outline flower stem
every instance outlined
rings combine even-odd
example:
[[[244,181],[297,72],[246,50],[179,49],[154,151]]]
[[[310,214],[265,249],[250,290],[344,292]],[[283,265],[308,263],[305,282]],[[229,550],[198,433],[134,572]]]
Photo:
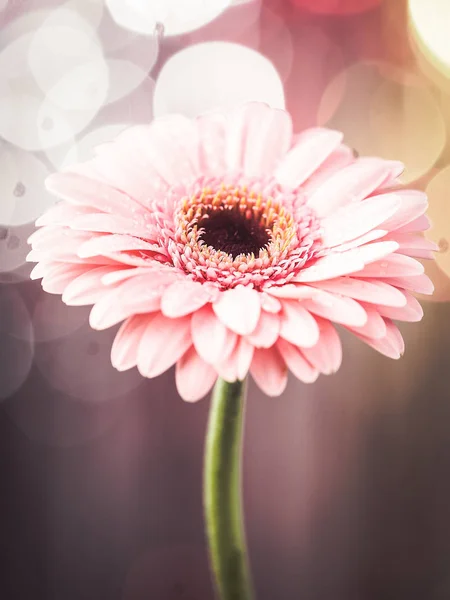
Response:
[[[241,468],[244,404],[246,387],[245,382],[228,383],[219,378],[212,394],[205,450],[204,475],[204,510],[210,558],[218,594],[220,600],[251,600],[252,596],[241,504]]]

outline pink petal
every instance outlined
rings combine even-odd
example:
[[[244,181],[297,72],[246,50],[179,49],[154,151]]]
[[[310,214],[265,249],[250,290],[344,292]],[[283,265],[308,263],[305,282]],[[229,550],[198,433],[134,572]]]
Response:
[[[149,320],[149,315],[137,315],[128,318],[121,326],[114,340],[111,351],[111,360],[113,367],[120,371],[124,371],[136,366],[138,349],[142,337],[147,327]]]
[[[244,380],[248,372],[253,359],[254,351],[254,346],[241,337],[239,340],[236,350],[236,371],[238,380]]]
[[[101,330],[109,327],[117,323],[134,314],[144,314],[159,311],[161,298],[165,286],[155,285],[151,276],[141,276],[124,281],[120,286],[111,289],[106,288],[104,294],[99,301],[98,300],[90,312],[90,324],[92,328]]]
[[[154,120],[150,123],[148,142],[143,149],[145,157],[163,180],[170,184],[178,184],[192,181],[201,174],[199,163],[199,154],[198,131],[195,122],[181,115],[168,115]]]
[[[164,291],[161,301],[161,311],[165,316],[173,318],[180,317],[191,313],[199,309],[211,300],[212,295],[210,289],[206,286],[200,283],[187,280],[178,280],[173,283]]]
[[[51,207],[41,216],[36,220],[36,226],[38,227],[59,224],[64,224],[71,223],[74,218],[85,215],[89,215],[94,211],[91,207],[75,205],[61,201]]]
[[[310,347],[316,344],[319,339],[319,328],[315,319],[306,308],[303,303],[300,303],[294,300],[285,300],[283,303],[283,310],[281,315],[280,334],[281,337],[297,346],[304,347]]]
[[[126,235],[121,235],[114,234],[110,235],[103,235],[87,241],[80,246],[78,250],[78,256],[84,258],[102,255],[106,255],[118,252],[145,251],[162,253],[164,251],[155,244],[151,244],[140,238]]]
[[[402,163],[373,158],[361,158],[330,177],[310,196],[308,203],[320,218],[331,214],[338,208],[345,205],[358,202],[367,197],[384,182],[399,175],[403,169]]]
[[[261,306],[264,311],[272,313],[278,313],[281,309],[281,305],[280,301],[264,292],[261,295]]]
[[[266,288],[267,293],[271,295],[281,299],[298,299],[296,300],[313,297],[316,292],[312,287],[305,285],[292,284],[288,283],[281,286],[271,286],[270,288]]]
[[[422,192],[413,190],[398,190],[398,191],[387,193],[375,197],[380,198],[397,198],[400,200],[400,204],[399,208],[394,215],[389,218],[382,224],[382,228],[391,231],[396,230],[412,222],[425,213],[428,205],[426,194]]]
[[[364,262],[356,256],[353,255],[347,256],[347,253],[330,254],[318,259],[310,266],[305,267],[293,280],[299,282],[315,282],[335,278],[341,276],[350,274],[363,268]]]
[[[226,172],[225,149],[226,130],[227,122],[225,115],[217,113],[213,113],[199,116],[196,121],[199,138],[199,157],[200,167],[203,173],[213,176],[221,177]]]
[[[348,275],[362,272],[363,265],[376,261],[395,252],[398,248],[397,242],[388,241],[369,244],[340,253],[330,254],[316,260],[312,265],[304,268],[292,281],[310,283],[329,279],[333,279],[344,275]]]
[[[328,179],[334,174],[355,161],[353,150],[341,143],[329,156],[301,187],[302,190],[305,194],[310,195],[324,183]]]
[[[102,298],[105,292],[105,288],[102,282],[103,276],[117,270],[111,266],[102,266],[86,270],[72,281],[65,289],[63,294],[62,299],[67,305],[76,306],[93,304]]]
[[[406,299],[402,292],[392,285],[382,282],[351,278],[352,277],[343,277],[341,278],[311,284],[316,288],[350,297],[359,300],[374,304],[380,304],[399,307],[406,305]]]
[[[339,145],[343,137],[342,133],[326,129],[316,128],[312,128],[301,133],[297,138],[296,143],[283,159],[275,172],[275,178],[282,184],[291,188],[295,188],[302,184],[329,156]]]
[[[352,249],[365,245],[371,242],[379,239],[386,235],[388,231],[379,229],[374,229],[365,234],[348,242],[342,244],[333,249],[334,251],[341,252],[345,252]]]
[[[120,134],[113,143],[104,144],[96,148],[97,157],[89,163],[95,167],[97,175],[92,175],[94,179],[102,179],[109,185],[119,190],[124,190],[137,202],[144,207],[148,207],[150,198],[154,199],[162,197],[167,191],[170,185],[153,166],[147,153],[150,143],[150,125],[137,125],[129,128]]]
[[[283,157],[290,147],[292,136],[292,123],[288,113],[281,110],[273,109],[262,103],[251,102],[246,104],[230,115],[230,120],[227,130],[226,157],[228,166],[231,171],[242,171],[245,175],[253,177],[260,177],[272,172],[278,161]]]
[[[305,383],[312,383],[318,378],[319,371],[312,366],[304,356],[300,349],[286,341],[280,338],[277,343],[277,348],[286,364],[288,368],[297,378]]]
[[[395,277],[384,279],[379,279],[378,281],[390,284],[399,288],[403,288],[409,291],[430,295],[434,292],[434,285],[427,275],[421,274],[422,275],[399,277]]]
[[[386,335],[386,327],[385,322],[378,311],[378,306],[376,309],[371,305],[363,305],[367,315],[367,320],[364,325],[357,327],[347,327],[352,331],[371,338],[380,339]],[[399,310],[398,308],[393,310]]]
[[[432,259],[434,257],[433,252],[439,251],[439,246],[419,233],[418,234],[410,233],[402,233],[394,232],[385,238],[395,241],[399,244],[399,253],[415,257]]]
[[[214,311],[219,319],[231,330],[240,335],[248,335],[254,331],[259,320],[261,309],[260,293],[249,287],[238,286],[238,287],[222,292],[213,306]]]
[[[99,181],[95,181],[79,175],[71,173],[54,173],[47,178],[46,182],[46,186],[49,191],[59,197],[67,201],[89,207],[93,207],[101,211],[128,217],[132,211],[138,209],[139,205],[126,194],[115,189]]]
[[[115,215],[100,213],[91,213],[75,217],[68,221],[72,229],[105,233],[121,234],[145,238],[148,242],[149,238],[156,242],[158,235],[156,228],[148,223],[145,223],[144,219],[138,219],[136,215],[129,219]]]
[[[414,259],[404,255],[395,253],[388,256],[379,261],[367,265],[360,271],[353,274],[357,277],[372,277],[381,278],[400,277],[421,275],[424,271],[423,265]]]
[[[250,371],[253,378],[262,391],[269,396],[278,396],[283,392],[287,384],[288,373],[285,362],[277,349],[274,347],[269,349],[256,349],[254,355]]]
[[[335,328],[328,320],[319,318],[317,319],[320,330],[320,337],[318,343],[311,348],[303,348],[302,352],[304,356],[314,369],[325,374],[330,374],[336,372],[340,367],[342,359],[342,346],[338,335]],[[290,365],[286,359],[287,364]]]
[[[67,286],[76,278],[81,274],[85,272],[87,267],[84,265],[74,265],[70,263],[55,263],[52,267],[48,269],[43,278],[41,284],[44,291],[54,294],[62,294]]]
[[[55,262],[50,261],[46,262],[40,262],[35,265],[32,270],[30,274],[30,279],[35,280],[40,279],[45,276],[45,274],[50,272],[56,266],[62,264]]]
[[[224,356],[213,365],[221,378],[228,382],[235,382],[238,378],[238,350],[240,338],[236,337],[233,345],[230,337]]]
[[[419,302],[411,294],[406,294],[407,302],[406,307],[398,308],[383,306],[377,307],[382,316],[401,321],[413,322],[417,322],[421,320],[423,316],[423,310]]]
[[[325,247],[333,247],[354,239],[363,235],[374,229],[395,213],[400,204],[400,199],[393,195],[385,197],[377,196],[356,204],[347,205],[339,209],[321,221],[321,225],[323,229],[322,241]]]
[[[246,339],[254,346],[268,348],[274,344],[278,338],[280,330],[280,317],[278,313],[271,313],[262,311],[260,319],[257,326],[253,333],[247,336]]]
[[[429,218],[424,214],[423,214],[407,224],[402,226],[395,230],[396,232],[401,233],[419,232],[424,231],[430,229],[431,225]]]
[[[192,315],[191,329],[192,339],[197,352],[204,361],[213,365],[226,357],[226,351],[231,352],[236,342],[237,337],[235,333],[227,329],[225,325],[218,319],[210,305],[206,305]]]
[[[200,357],[193,346],[178,360],[176,367],[176,383],[178,391],[183,400],[190,402],[194,402],[205,396],[212,388],[217,378],[217,374],[215,370]]]
[[[177,319],[171,319],[166,317],[160,313],[156,313],[153,317],[149,318],[148,324],[142,336],[138,351],[138,358],[137,363],[139,371],[143,376],[151,378],[159,375],[168,369],[180,359],[192,344],[190,328],[190,317],[184,317]]]
[[[314,314],[344,325],[355,326],[363,326],[367,320],[367,314],[363,307],[356,301],[350,298],[333,294],[323,291],[312,299],[302,301],[302,306]]]
[[[385,319],[387,332],[385,337],[380,339],[375,339],[360,335],[355,333],[356,336],[382,354],[393,359],[399,359],[402,355],[404,351],[404,344],[403,339],[398,329],[389,319]]]

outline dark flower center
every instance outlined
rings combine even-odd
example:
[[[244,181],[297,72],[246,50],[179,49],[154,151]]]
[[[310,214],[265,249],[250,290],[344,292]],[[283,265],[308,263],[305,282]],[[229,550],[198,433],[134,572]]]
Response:
[[[266,247],[270,240],[269,232],[257,221],[236,210],[217,210],[205,215],[199,222],[198,227],[203,230],[199,237],[207,245],[231,255],[233,259],[242,254],[253,254],[258,257],[260,250]]]

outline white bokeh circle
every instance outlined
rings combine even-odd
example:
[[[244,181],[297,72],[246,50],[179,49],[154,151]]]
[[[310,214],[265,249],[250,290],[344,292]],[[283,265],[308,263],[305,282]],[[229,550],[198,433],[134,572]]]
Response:
[[[0,136],[6,140],[26,150],[33,151],[45,149],[68,141],[85,128],[94,118],[101,106],[94,107],[90,110],[69,110],[55,105],[39,87],[30,72],[28,61],[29,50],[34,34],[25,34],[13,41],[0,52],[0,71],[2,75],[0,79]]]
[[[45,189],[44,183],[49,171],[45,164],[32,154],[5,144],[0,152],[0,193],[1,197],[0,208],[0,224],[17,226],[33,222],[58,200]]]
[[[26,258],[30,250],[28,239],[35,229],[34,224],[28,224],[16,227],[0,224],[0,274],[14,271],[25,266],[28,272],[29,266],[26,262]],[[3,277],[0,277],[0,281],[2,281]]]
[[[280,76],[271,62],[261,54],[240,44],[225,42],[206,42],[183,49],[168,60],[162,69],[156,82],[154,98],[154,115],[159,116],[174,113],[179,113],[191,117],[218,107],[227,108],[248,101],[255,100],[265,102],[275,108],[285,108],[283,85]]]
[[[0,359],[1,363],[0,376],[0,399],[4,400],[17,391],[26,379],[31,368],[34,351],[34,343],[33,330],[29,314],[21,295],[14,286],[2,286],[0,290]]]
[[[41,293],[34,307],[32,315],[32,320],[36,342],[44,342],[68,336],[88,322],[90,308],[84,306],[76,307],[68,306],[62,301],[60,295],[45,293]]]
[[[42,91],[51,102],[66,110],[97,111],[103,104],[108,94],[109,77],[108,68],[103,56],[102,46],[94,30],[88,22],[75,12],[61,7],[50,14],[32,36],[28,54],[28,65],[34,79]]]
[[[124,395],[142,384],[144,380],[136,369],[120,373],[111,366],[110,352],[117,328],[112,328],[105,331],[95,331],[85,324],[70,334],[41,345],[35,359],[35,363],[42,374],[53,387],[74,397],[88,402],[101,402]]]
[[[126,29],[142,34],[153,35],[159,23],[164,26],[164,36],[180,35],[197,29],[207,24],[219,16],[231,4],[231,0],[117,0],[106,0],[106,4],[112,17],[118,24]]]

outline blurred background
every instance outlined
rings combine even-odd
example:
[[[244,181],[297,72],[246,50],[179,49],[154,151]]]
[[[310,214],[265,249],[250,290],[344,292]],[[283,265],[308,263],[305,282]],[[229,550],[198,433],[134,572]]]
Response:
[[[68,308],[28,279],[31,268],[25,261],[34,220],[55,201],[44,190],[45,175],[70,163],[89,158],[92,147],[111,138],[126,127],[175,110],[190,116],[216,106],[256,99],[290,110],[296,130],[320,124],[344,131],[346,142],[359,153],[404,161],[404,184],[428,191],[433,227],[428,234],[441,247],[435,264],[426,266],[437,290],[426,302],[423,322],[402,326],[408,351],[399,363],[388,360],[350,336],[344,336],[344,363],[339,373],[307,387],[292,378],[283,397],[269,400],[251,382],[246,422],[244,494],[250,554],[258,600],[449,600],[450,594],[450,4],[449,0],[10,0],[0,0],[0,473],[0,599],[9,600],[213,600],[203,534],[201,498],[202,453],[209,400],[188,406],[178,397],[172,371],[148,382],[134,371],[118,374],[110,365],[109,351],[115,331],[92,332],[87,324],[88,308]]]

